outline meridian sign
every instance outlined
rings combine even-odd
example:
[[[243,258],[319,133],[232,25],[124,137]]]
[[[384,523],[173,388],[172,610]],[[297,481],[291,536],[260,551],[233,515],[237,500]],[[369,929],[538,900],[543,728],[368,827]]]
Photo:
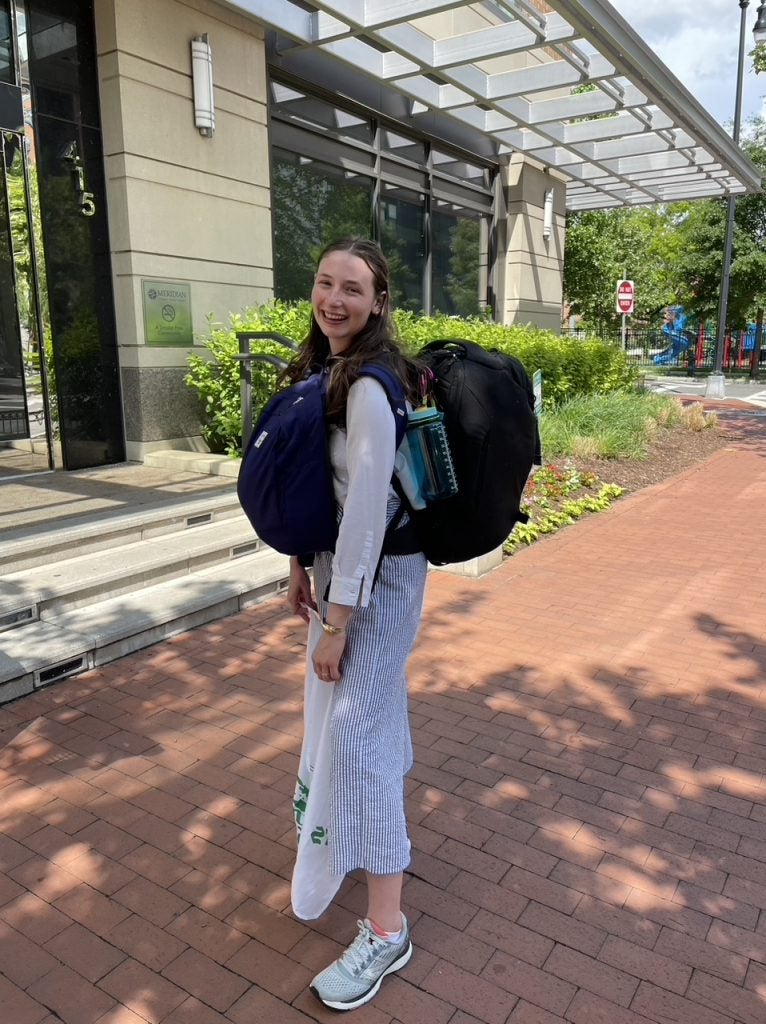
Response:
[[[626,315],[633,314],[635,303],[635,289],[633,280],[622,280],[618,282],[616,292],[616,312]]]
[[[162,280],[142,280],[145,341],[147,345],[164,346],[182,346],[191,347],[194,343],[191,300],[191,285],[187,282],[178,282]]]

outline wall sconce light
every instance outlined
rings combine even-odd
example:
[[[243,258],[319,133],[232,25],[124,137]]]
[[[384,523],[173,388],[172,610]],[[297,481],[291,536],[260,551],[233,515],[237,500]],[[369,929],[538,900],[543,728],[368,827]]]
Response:
[[[554,195],[554,188],[549,188],[545,194],[543,216],[543,237],[547,242],[552,237],[553,229]]]
[[[212,55],[207,33],[192,40],[191,46],[194,110],[195,124],[202,136],[209,138],[213,136],[215,128],[215,114],[213,88]]]

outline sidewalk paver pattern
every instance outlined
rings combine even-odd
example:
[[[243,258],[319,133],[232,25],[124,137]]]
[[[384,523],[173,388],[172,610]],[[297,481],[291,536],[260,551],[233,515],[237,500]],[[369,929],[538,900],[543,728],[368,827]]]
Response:
[[[407,782],[414,854],[404,893],[417,955],[353,1020],[365,1024],[765,1024],[766,1012],[766,585],[762,556],[766,471],[764,430],[751,420],[752,434],[677,478],[637,494],[518,555],[480,582],[431,573],[422,632],[410,669],[416,763]],[[307,982],[352,938],[365,887],[352,877],[326,917],[309,925],[291,917],[288,885],[294,851],[291,800],[300,742],[304,628],[274,601],[170,640],[0,710],[0,1017],[5,1024],[280,1024],[337,1020],[307,992]]]

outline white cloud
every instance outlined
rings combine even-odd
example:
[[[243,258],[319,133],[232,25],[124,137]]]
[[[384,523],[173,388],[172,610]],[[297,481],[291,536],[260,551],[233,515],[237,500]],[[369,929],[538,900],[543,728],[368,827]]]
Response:
[[[704,107],[721,123],[733,121],[734,113],[740,10],[735,0],[612,0],[612,4],[624,18]],[[744,118],[761,113],[766,86],[766,75],[757,76],[753,73],[750,61],[746,58],[743,112]],[[746,53],[753,48],[751,31],[756,19],[757,1],[747,10],[747,26]]]

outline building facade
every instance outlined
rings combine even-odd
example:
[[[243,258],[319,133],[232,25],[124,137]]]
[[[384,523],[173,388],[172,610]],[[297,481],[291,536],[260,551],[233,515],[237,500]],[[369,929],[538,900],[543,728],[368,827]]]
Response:
[[[662,200],[666,185],[694,196],[754,186],[707,122],[699,139],[650,109],[650,97],[622,84],[626,69],[597,49],[583,58],[572,40],[582,31],[546,4],[452,3],[422,0],[406,6],[348,0],[314,5],[283,0],[0,0],[0,117],[4,143],[0,194],[0,480],[40,469],[89,467],[142,458],[153,449],[202,447],[197,399],[184,383],[187,360],[213,321],[270,298],[299,299],[309,294],[316,253],[330,239],[353,232],[380,238],[393,267],[394,304],[415,311],[491,315],[503,322],[530,322],[556,330],[560,326],[565,209]],[[647,156],[633,134],[633,121],[651,141]],[[596,94],[578,95],[576,85],[592,79]],[[402,6],[422,16],[408,21],[395,13]]]

